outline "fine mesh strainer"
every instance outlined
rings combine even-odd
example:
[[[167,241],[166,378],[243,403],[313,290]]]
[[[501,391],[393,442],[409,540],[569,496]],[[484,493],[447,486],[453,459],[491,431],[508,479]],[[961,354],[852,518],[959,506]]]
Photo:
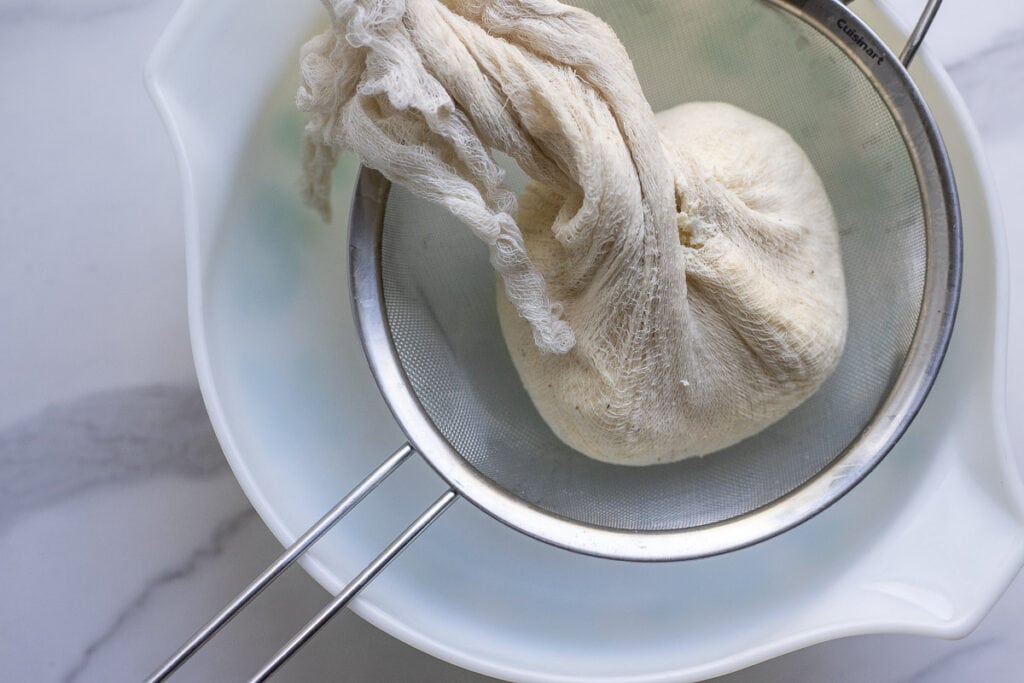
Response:
[[[448,490],[276,655],[252,680],[264,680],[460,495],[501,521],[536,538],[578,552],[624,560],[684,560],[725,552],[764,540],[810,518],[846,493],[882,459],[909,425],[933,383],[951,332],[960,285],[961,231],[955,185],[940,135],[906,69],[941,2],[930,0],[902,56],[898,58],[837,0],[583,0],[575,3],[607,20],[627,49],[655,112],[687,101],[727,101],[787,129],[807,153],[826,186],[839,226],[849,305],[848,341],[839,367],[820,390],[783,420],[749,439],[711,456],[646,468],[617,466],[588,459],[557,440],[533,407],[508,356],[495,311],[495,277],[484,245],[452,216],[364,168],[359,179],[350,224],[352,294],[357,325],[374,377],[409,441],[357,487],[149,679],[162,681],[414,451],[418,451],[450,485]],[[508,182],[520,190],[526,177],[508,161]]]

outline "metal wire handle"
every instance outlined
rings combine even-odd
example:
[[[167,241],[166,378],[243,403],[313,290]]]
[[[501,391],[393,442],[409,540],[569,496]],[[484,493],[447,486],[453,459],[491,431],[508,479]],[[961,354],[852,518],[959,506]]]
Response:
[[[900,61],[905,68],[909,67],[922,43],[942,3],[942,0],[929,0],[921,14],[899,57]],[[850,5],[854,0],[840,0],[846,5]]]
[[[165,680],[201,648],[222,628],[348,513],[414,452],[413,447],[406,443],[382,463],[297,540],[273,563],[214,617],[188,640],[163,664],[146,679],[146,683],[157,683]],[[460,495],[452,489],[448,489],[349,583],[312,619],[301,629],[250,679],[250,683],[265,681],[311,638],[405,548],[454,502]],[[899,58],[904,67],[910,66],[941,5],[942,0],[928,0]],[[839,0],[848,6],[854,0]]]
[[[405,444],[373,471],[298,539],[274,562],[206,624],[191,637],[163,664],[146,679],[146,683],[156,683],[167,679],[245,607],[394,471],[415,451],[409,444]],[[339,592],[337,596],[291,638],[250,680],[254,682],[265,681],[356,595],[406,547],[458,498],[458,494],[450,488],[430,506],[383,551]]]
[[[940,7],[942,0],[929,0],[907,42],[900,56],[900,60],[904,67],[909,68],[910,64],[914,58]]]

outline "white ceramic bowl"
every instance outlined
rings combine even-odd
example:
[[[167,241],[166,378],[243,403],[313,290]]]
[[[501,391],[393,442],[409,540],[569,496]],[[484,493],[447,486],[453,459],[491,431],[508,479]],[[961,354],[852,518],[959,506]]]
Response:
[[[958,638],[974,628],[1024,562],[1024,496],[1007,447],[1004,412],[1007,264],[995,201],[980,165],[977,136],[948,78],[926,54],[915,63],[914,73],[942,128],[958,179],[965,226],[964,290],[956,330],[943,370],[923,410],[896,449],[852,493],[812,521],[763,544],[723,556],[683,563],[641,564],[595,559],[547,546],[504,527],[464,502],[458,503],[354,602],[353,610],[394,636],[455,664],[501,678],[528,681],[681,681],[713,677],[820,641],[856,634],[898,632]],[[321,224],[297,199],[299,118],[291,106],[297,48],[322,15],[315,0],[185,0],[150,61],[147,79],[178,153],[185,204],[190,318],[197,371],[213,424],[232,468],[254,506],[282,543],[289,543],[403,440],[370,379],[349,312],[344,230]],[[320,543],[303,565],[329,591],[336,591],[444,487],[421,461],[408,464]],[[857,12],[893,45],[901,35],[878,5],[858,3]],[[350,158],[339,169],[337,187],[350,187],[356,167]],[[345,217],[347,196],[336,196],[336,215]]]

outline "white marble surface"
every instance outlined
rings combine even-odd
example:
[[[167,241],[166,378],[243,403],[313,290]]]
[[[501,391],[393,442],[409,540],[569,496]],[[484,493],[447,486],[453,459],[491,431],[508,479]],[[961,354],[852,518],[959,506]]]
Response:
[[[141,66],[178,0],[0,0],[0,366],[0,681],[137,681],[217,606],[274,557],[280,547],[252,511],[224,463],[195,386],[187,335],[181,214],[172,150],[142,87]],[[931,49],[948,68],[978,123],[1005,213],[1013,291],[1024,291],[1024,210],[1016,203],[1024,183],[1024,3],[1014,0],[980,3],[948,0],[930,38]],[[974,634],[956,643],[906,636],[859,637],[816,646],[720,679],[732,683],[803,681],[954,683],[970,678],[995,683],[1019,682],[1024,655],[1024,579],[1018,578]],[[401,644],[345,613],[279,675],[281,681],[484,681]],[[181,672],[180,681],[239,680],[315,611],[327,594],[296,568]],[[1024,362],[1024,306],[1018,296],[1011,314],[1008,400],[1012,443],[1024,465]],[[910,22],[923,0],[894,0],[896,11]]]

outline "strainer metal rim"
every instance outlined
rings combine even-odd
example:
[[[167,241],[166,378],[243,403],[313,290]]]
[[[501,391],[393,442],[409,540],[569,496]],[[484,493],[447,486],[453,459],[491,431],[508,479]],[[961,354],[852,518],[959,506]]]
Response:
[[[951,335],[960,291],[962,264],[962,229],[955,181],[940,133],[915,84],[897,57],[870,29],[837,0],[762,0],[805,21],[838,46],[862,71],[889,108],[909,150],[922,196],[926,235],[926,268],[921,310],[905,364],[879,408],[857,436],[825,469],[786,495],[751,512],[711,524],[680,530],[656,531],[627,531],[585,524],[552,513],[511,494],[481,474],[460,455],[434,425],[417,398],[402,367],[387,321],[380,259],[385,210],[391,184],[377,172],[362,167],[353,199],[349,235],[351,294],[356,325],[372,373],[387,404],[409,441],[439,475],[483,512],[538,540],[584,554],[623,560],[660,561],[691,559],[732,551],[766,540],[810,519],[845,495],[885,457],[910,425],[934,383]],[[860,43],[842,31],[841,23],[856,30]],[[881,57],[871,59],[865,46]]]

